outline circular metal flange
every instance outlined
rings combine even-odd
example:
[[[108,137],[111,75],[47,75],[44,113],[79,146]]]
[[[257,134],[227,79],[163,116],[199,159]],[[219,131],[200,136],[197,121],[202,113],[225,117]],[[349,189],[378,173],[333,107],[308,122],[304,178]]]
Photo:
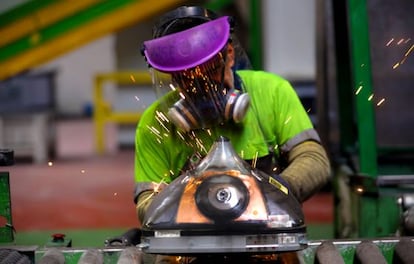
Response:
[[[245,210],[249,202],[249,191],[241,179],[232,176],[224,175],[216,175],[218,176],[213,176],[206,179],[198,186],[195,195],[196,204],[199,210],[207,217],[217,222],[229,221],[239,217]]]

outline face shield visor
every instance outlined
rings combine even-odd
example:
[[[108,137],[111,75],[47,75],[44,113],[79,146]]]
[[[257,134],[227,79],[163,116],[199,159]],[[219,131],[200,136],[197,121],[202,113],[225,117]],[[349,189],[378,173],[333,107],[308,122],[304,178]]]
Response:
[[[249,103],[249,98],[247,94],[233,88],[232,72],[226,76],[226,54],[227,46],[230,36],[230,27],[228,17],[223,17],[180,32],[144,42],[144,54],[150,66],[153,77],[153,84],[158,96],[163,96],[163,103],[168,117],[183,131],[202,128],[209,128],[229,120],[240,122],[246,113]]]

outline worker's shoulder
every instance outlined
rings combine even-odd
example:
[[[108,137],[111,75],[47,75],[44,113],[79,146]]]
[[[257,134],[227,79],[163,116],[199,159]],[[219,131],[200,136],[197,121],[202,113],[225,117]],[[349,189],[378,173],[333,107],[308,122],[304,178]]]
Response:
[[[246,69],[242,70],[238,70],[237,73],[237,74],[243,78],[251,78],[256,79],[258,78],[271,79],[275,81],[286,82],[288,81],[283,77],[275,73],[267,71],[261,70],[255,70]]]
[[[165,94],[159,96],[153,101],[150,104],[144,111],[142,115],[144,117],[145,117],[149,116],[151,120],[154,119],[154,114],[160,112],[158,113],[164,112],[166,111],[171,103],[172,102],[174,102],[178,100],[178,93],[172,91]]]
[[[155,101],[151,102],[151,104],[141,113],[138,124],[138,127],[146,127],[150,126],[151,127],[157,124],[156,117],[158,112],[161,113],[162,111],[162,104],[160,103],[160,99],[156,99]]]
[[[254,70],[240,70],[236,72],[240,77],[245,85],[247,90],[255,89],[254,87],[260,86],[261,88],[268,87],[264,89],[279,89],[282,87],[290,87],[290,82],[283,77],[274,73],[266,71]]]

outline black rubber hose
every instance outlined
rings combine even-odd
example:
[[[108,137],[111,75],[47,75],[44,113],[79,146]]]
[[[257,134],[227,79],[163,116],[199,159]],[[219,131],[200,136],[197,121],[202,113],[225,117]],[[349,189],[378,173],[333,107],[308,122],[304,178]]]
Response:
[[[117,264],[143,264],[143,252],[136,247],[126,247],[121,253],[119,258],[117,262]]]
[[[414,243],[411,238],[403,238],[395,245],[393,259],[393,264],[409,264],[414,263]]]
[[[78,264],[104,264],[103,255],[101,251],[97,249],[89,249],[82,254],[78,262]]]
[[[328,241],[323,241],[317,248],[315,254],[315,264],[333,264],[331,263],[340,264],[345,264],[345,263],[342,256],[338,250],[332,242]]]
[[[357,264],[387,264],[387,262],[385,258],[380,250],[377,245],[370,241],[362,241],[361,243],[357,245],[356,250],[356,256],[355,254],[356,259],[355,259]]]

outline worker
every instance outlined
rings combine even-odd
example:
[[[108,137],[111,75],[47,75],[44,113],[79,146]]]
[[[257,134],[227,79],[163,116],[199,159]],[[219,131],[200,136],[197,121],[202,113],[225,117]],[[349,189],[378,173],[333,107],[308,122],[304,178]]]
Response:
[[[229,139],[239,156],[255,167],[271,175],[278,175],[287,183],[291,191],[300,202],[305,201],[327,183],[330,173],[330,164],[326,153],[308,115],[291,85],[287,80],[273,73],[249,69],[248,58],[234,35],[234,20],[227,16],[220,16],[202,7],[194,6],[182,6],[163,15],[155,25],[153,31],[153,38],[143,43],[142,51],[151,72],[154,87],[160,97],[148,107],[141,117],[136,129],[135,179],[136,183],[135,198],[138,218],[142,222],[152,198],[184,171],[195,167],[207,153],[212,145],[219,136],[224,136]]]

